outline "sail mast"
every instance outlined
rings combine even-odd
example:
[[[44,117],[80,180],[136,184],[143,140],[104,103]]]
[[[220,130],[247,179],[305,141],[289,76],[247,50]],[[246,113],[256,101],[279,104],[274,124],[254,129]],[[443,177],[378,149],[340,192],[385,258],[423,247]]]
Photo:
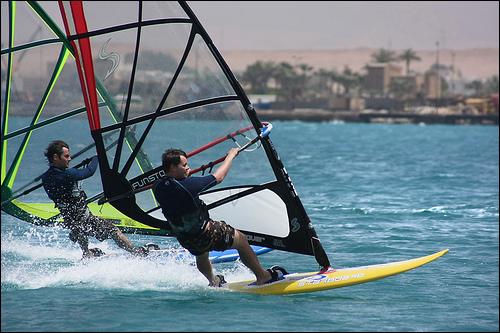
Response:
[[[315,257],[320,266],[324,268],[330,267],[330,262],[326,253],[307,214],[303,205],[296,192],[292,182],[276,150],[273,145],[268,135],[262,141],[263,147],[270,162],[275,175],[278,181],[288,188],[289,192],[289,200],[294,202],[298,209],[297,213],[301,216],[298,220],[302,227],[306,230],[311,242],[312,249]],[[258,134],[262,127],[262,123],[258,118],[257,114],[246,94],[222,56],[203,27],[194,13],[185,1],[180,1],[180,4],[192,20],[198,32],[203,38],[227,77],[234,90],[240,98],[244,107]]]

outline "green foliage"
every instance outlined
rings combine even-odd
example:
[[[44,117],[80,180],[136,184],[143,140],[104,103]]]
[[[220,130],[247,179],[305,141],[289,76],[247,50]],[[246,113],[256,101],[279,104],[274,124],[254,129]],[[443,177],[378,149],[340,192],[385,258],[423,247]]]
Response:
[[[396,98],[401,100],[406,99],[410,99],[415,96],[417,88],[414,80],[410,80],[403,78],[401,79],[392,79],[390,83],[390,88],[389,86],[390,91],[394,96]]]
[[[381,48],[371,55],[372,60],[377,63],[389,63],[397,60],[398,59],[394,51],[388,50]]]
[[[409,75],[410,71],[410,65],[411,61],[415,60],[416,61],[421,61],[421,58],[417,55],[415,51],[414,52],[411,48],[404,51],[404,52],[400,54],[398,59],[404,61],[406,65],[406,75]]]
[[[499,79],[498,75],[494,75],[486,80],[485,79],[484,88],[484,93],[487,95],[498,93],[499,93]]]
[[[277,101],[288,102],[292,108],[295,104],[311,101],[315,99],[329,98],[336,89],[336,94],[349,94],[354,87],[360,86],[361,82],[361,75],[352,71],[349,67],[345,67],[342,73],[332,70],[321,69],[317,71],[310,65],[303,63],[295,65],[285,62],[278,63],[257,61],[256,63],[248,66],[241,76],[242,82],[248,85],[248,92],[254,94],[277,94]]]
[[[257,61],[257,62],[247,67],[242,76],[242,81],[250,85],[250,89],[252,93],[259,94],[263,94],[268,92],[268,86],[269,80],[273,77],[275,69],[275,64],[272,62],[265,62]]]
[[[481,80],[474,80],[466,84],[466,88],[472,90],[472,95],[477,96],[488,96],[492,94],[499,93],[499,80],[498,75],[494,75],[483,81]]]

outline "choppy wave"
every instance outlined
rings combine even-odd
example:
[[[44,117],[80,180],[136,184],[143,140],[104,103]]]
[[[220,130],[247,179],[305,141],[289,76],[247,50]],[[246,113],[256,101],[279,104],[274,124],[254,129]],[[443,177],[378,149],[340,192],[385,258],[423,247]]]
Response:
[[[499,223],[498,194],[498,127],[386,125],[273,122],[272,139],[333,265],[338,268],[376,264],[409,259],[449,247],[450,252],[438,261],[407,273],[368,284],[312,294],[294,295],[287,297],[266,297],[212,292],[203,277],[190,262],[179,262],[170,257],[154,260],[119,256],[82,263],[80,249],[67,239],[67,231],[34,227],[2,213],[2,330],[33,330],[198,331],[202,330],[267,331],[295,330],[306,331],[498,331]],[[292,271],[309,271],[318,268],[312,257],[276,251],[258,257],[264,265],[279,264]],[[216,272],[222,272],[229,281],[251,278],[252,274],[239,263],[216,264]],[[112,241],[99,242],[92,243],[107,252],[122,253]],[[131,234],[131,241],[141,243],[151,240]],[[163,247],[174,244],[160,237],[154,240]],[[70,307],[75,307],[75,318],[64,315]],[[44,309],[37,303],[46,300]]]
[[[120,289],[139,291],[144,290],[169,291],[188,289],[197,289],[207,286],[206,279],[199,273],[191,259],[179,260],[173,256],[149,257],[142,258],[134,257],[106,242],[91,245],[100,247],[105,252],[113,255],[94,259],[82,260],[81,249],[71,244],[56,246],[51,243],[43,244],[33,243],[28,240],[14,239],[8,236],[2,238],[2,289],[36,289],[54,287],[101,289],[105,290]],[[229,268],[219,271],[234,279],[252,278],[250,271],[242,265],[235,265]]]

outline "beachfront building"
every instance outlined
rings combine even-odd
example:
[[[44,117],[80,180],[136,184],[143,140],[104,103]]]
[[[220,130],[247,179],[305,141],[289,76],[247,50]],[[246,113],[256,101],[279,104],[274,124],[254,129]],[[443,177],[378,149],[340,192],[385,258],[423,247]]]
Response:
[[[364,81],[364,88],[370,95],[382,97],[387,95],[390,90],[391,78],[402,75],[402,67],[394,64],[388,63],[376,63],[374,64],[370,64],[366,66],[367,74]]]
[[[432,70],[428,70],[425,74],[424,87],[424,93],[426,97],[426,98],[435,100],[441,98],[441,85],[439,73],[437,71],[430,69]]]

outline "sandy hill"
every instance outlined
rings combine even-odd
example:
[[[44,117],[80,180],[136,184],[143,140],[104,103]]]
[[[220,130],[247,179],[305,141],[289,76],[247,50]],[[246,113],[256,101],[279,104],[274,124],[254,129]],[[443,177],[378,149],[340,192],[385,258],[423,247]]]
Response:
[[[253,50],[220,50],[223,56],[233,71],[242,71],[249,65],[259,60],[279,62],[284,61],[293,64],[306,63],[312,66],[316,69],[321,68],[342,70],[345,65],[356,71],[360,71],[365,65],[371,61],[371,54],[375,53],[378,49],[370,48],[358,48],[356,49],[322,50],[279,50],[275,51]],[[449,66],[454,63],[455,67],[460,70],[464,78],[468,80],[477,79],[484,79],[499,74],[499,48],[478,48],[476,49],[470,49],[454,50],[444,49],[440,50],[439,57],[440,63]],[[422,61],[413,61],[410,65],[410,69],[420,72],[427,70],[432,64],[436,62],[436,50],[414,50]],[[403,50],[394,50],[399,55]],[[404,68],[405,64],[400,61],[400,65]]]
[[[371,55],[378,50],[374,48],[358,48],[354,49],[310,50],[219,50],[232,70],[236,72],[243,72],[248,65],[252,64],[259,60],[263,61],[286,62],[293,64],[307,63],[315,68],[334,69],[342,71],[345,66],[349,66],[353,70],[359,72],[365,65],[371,61]],[[464,78],[468,80],[477,79],[484,79],[499,74],[499,48],[479,48],[477,49],[447,50],[447,49],[440,50],[440,63],[449,66],[454,62],[455,67],[460,70]],[[423,73],[436,61],[436,50],[416,50],[417,55],[421,58],[421,61],[414,61],[409,65],[412,70]],[[40,73],[40,68],[46,69],[36,53],[33,58],[25,57],[20,72],[25,75],[31,76]],[[115,43],[112,50],[122,55],[131,52],[131,45]],[[46,49],[47,54],[44,59],[56,59],[58,52],[57,48]],[[403,50],[394,50],[399,55]],[[405,64],[400,61],[400,65],[404,68]]]

